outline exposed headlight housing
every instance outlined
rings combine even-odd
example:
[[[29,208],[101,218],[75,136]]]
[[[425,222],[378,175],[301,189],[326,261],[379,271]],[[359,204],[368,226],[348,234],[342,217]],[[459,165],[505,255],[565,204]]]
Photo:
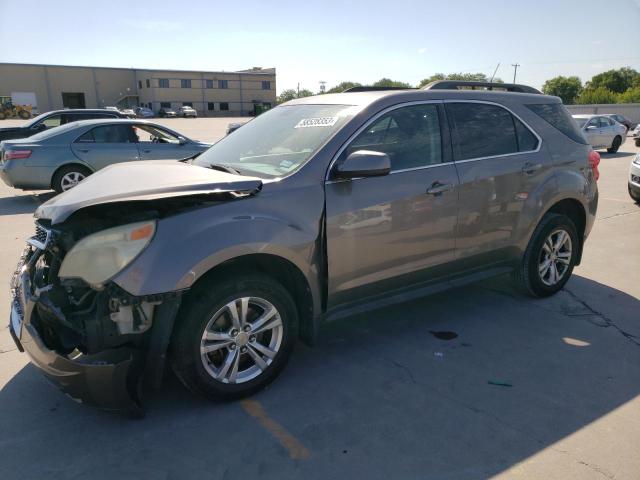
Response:
[[[640,165],[640,152],[638,153],[637,153],[633,161],[633,163]]]
[[[59,278],[79,278],[96,288],[101,286],[131,263],[147,246],[153,238],[156,228],[156,221],[145,221],[119,226],[94,233],[80,240],[66,255],[59,271]]]

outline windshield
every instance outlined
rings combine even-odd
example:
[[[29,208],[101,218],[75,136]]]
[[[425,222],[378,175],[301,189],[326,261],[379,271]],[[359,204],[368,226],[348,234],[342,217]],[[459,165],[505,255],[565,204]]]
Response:
[[[276,178],[290,174],[304,164],[324,143],[332,135],[354,115],[354,107],[346,105],[293,105],[274,108],[252,120],[221,140],[197,158],[194,164],[202,166],[210,166],[214,164],[222,164],[233,168],[243,174],[256,176],[262,178]]]
[[[33,126],[42,120],[42,119],[51,114],[51,112],[48,112],[41,114],[33,118],[32,121],[25,125],[25,128],[29,128]]]
[[[580,128],[584,127],[584,126],[589,118],[585,118],[577,117],[579,118],[574,117],[574,119]]]

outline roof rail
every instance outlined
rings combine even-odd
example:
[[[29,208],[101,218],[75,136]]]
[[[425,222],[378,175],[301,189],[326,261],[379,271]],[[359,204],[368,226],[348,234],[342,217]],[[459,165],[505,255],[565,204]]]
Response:
[[[340,93],[366,92],[369,91],[377,91],[398,90],[410,90],[416,88],[410,87],[400,87],[378,86],[356,86],[347,89]]]
[[[504,91],[519,93],[543,94],[540,91],[532,87],[526,85],[505,83],[485,82],[468,81],[448,80],[442,80],[433,82],[432,82],[421,88],[424,90],[440,90],[444,89],[449,90],[457,90],[472,89]]]

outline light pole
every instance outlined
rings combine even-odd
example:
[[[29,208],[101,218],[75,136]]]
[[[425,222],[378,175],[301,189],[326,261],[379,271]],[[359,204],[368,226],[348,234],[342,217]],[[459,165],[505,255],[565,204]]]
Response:
[[[513,81],[514,85],[516,83],[516,79],[517,69],[520,65],[519,63],[516,63],[511,65],[514,67],[514,74]]]

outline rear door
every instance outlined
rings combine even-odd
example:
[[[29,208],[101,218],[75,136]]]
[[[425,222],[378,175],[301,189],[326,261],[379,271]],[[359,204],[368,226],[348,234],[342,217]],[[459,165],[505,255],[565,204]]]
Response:
[[[395,107],[373,119],[341,152],[338,161],[357,150],[370,150],[389,154],[392,171],[386,176],[340,180],[329,180],[326,184],[326,230],[328,255],[329,307],[334,306],[365,297],[385,293],[433,278],[435,268],[454,259],[458,180],[447,143],[442,140],[441,128],[443,115],[442,102],[426,102]]]
[[[189,143],[180,144],[180,140],[177,136],[170,132],[154,125],[142,124],[135,124],[134,130],[139,149],[141,160],[178,160],[186,158],[193,155],[199,151],[195,149],[193,144]]]
[[[521,210],[530,193],[539,185],[552,167],[552,162],[541,150],[541,141],[537,134],[512,112],[500,105],[488,102],[446,101],[447,118],[451,127],[454,159],[460,180],[456,248],[456,257],[461,260],[461,268],[473,268],[497,262],[509,258],[509,250],[520,240],[516,228]]]
[[[98,170],[108,165],[121,162],[139,160],[139,154],[137,145],[134,140],[132,128],[130,124],[113,124],[96,126],[79,137],[71,146],[75,155],[94,169]]]

